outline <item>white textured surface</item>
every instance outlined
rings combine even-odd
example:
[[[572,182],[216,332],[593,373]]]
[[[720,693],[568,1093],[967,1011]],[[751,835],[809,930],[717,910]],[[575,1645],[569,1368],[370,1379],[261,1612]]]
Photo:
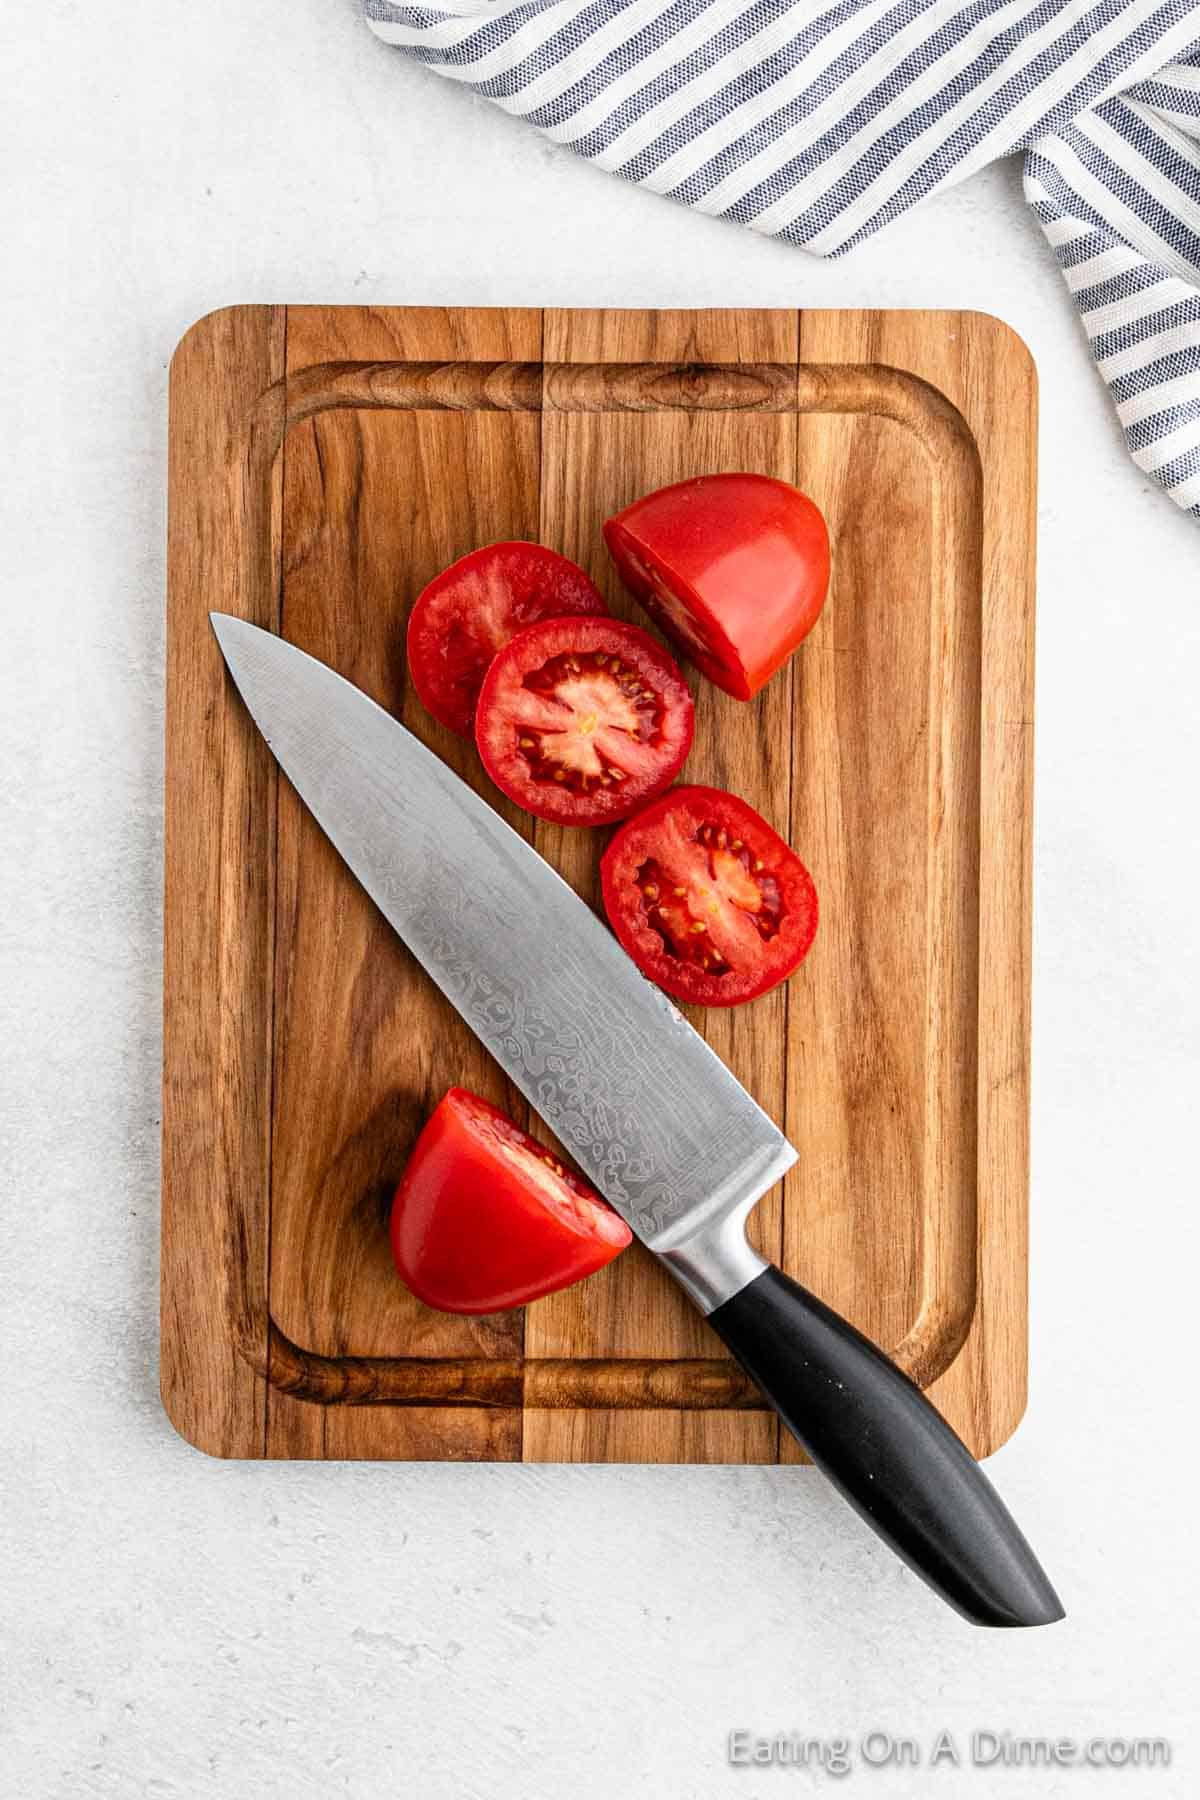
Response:
[[[0,1141],[5,1209],[4,1270],[0,1794],[42,1797],[370,1796],[753,1796],[812,1789],[804,1773],[726,1769],[726,1730],[1007,1729],[1022,1733],[1163,1733],[1176,1741],[1171,1773],[857,1772],[839,1785],[881,1794],[1188,1794],[1196,1792],[1195,1112],[1200,1055],[1196,772],[1200,758],[1200,533],[1130,467],[1055,269],[1009,167],[985,173],[832,267],[627,189],[388,52],[359,25],[353,0],[50,8],[16,0],[5,23],[5,103],[0,117],[6,466],[0,494],[4,653],[0,661]],[[1032,1401],[1024,1425],[990,1466],[1060,1586],[1071,1617],[1041,1634],[977,1634],[941,1609],[805,1471],[222,1465],[173,1436],[156,1395],[161,720],[166,366],[175,340],[196,315],[231,300],[977,306],[1008,318],[1035,351],[1042,383]]]

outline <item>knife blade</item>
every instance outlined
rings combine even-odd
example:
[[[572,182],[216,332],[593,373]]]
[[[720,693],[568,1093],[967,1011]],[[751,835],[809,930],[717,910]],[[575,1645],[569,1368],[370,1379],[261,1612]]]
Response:
[[[1025,1625],[1061,1618],[1063,1608],[1023,1536],[970,1454],[915,1385],[855,1328],[756,1253],[744,1234],[749,1210],[797,1159],[795,1149],[666,997],[643,977],[593,912],[517,832],[384,709],[330,668],[276,635],[226,614],[213,613],[212,624],[233,681],[284,773],[360,883],[424,968],[590,1179],[699,1306],[804,1446],[871,1526],[948,1601],[975,1623]]]

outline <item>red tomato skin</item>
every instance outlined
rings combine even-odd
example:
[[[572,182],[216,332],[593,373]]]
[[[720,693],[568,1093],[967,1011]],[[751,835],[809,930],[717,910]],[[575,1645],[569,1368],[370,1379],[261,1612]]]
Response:
[[[600,591],[582,569],[559,553],[536,543],[513,539],[485,546],[456,560],[426,585],[411,608],[407,629],[407,667],[424,708],[437,720],[459,735],[471,738],[479,689],[492,658],[517,631],[546,617],[607,615],[608,608]]]
[[[793,974],[812,946],[818,923],[818,895],[810,874],[793,850],[747,802],[726,791],[697,785],[676,787],[630,818],[613,836],[601,860],[602,896],[606,914],[619,942],[644,975],[676,1000],[706,1007],[731,1007],[759,998]],[[636,873],[654,846],[656,827],[672,812],[698,824],[714,820],[748,844],[780,881],[785,923],[756,970],[709,974],[668,954],[661,936],[649,923],[642,908]]]
[[[581,1179],[564,1170],[565,1181],[584,1216],[576,1220],[553,1208],[500,1144],[544,1158],[548,1153],[501,1111],[467,1090],[454,1088],[444,1096],[417,1140],[394,1198],[389,1229],[393,1258],[402,1280],[424,1304],[442,1311],[478,1315],[514,1308],[570,1285],[608,1264],[632,1239],[628,1226]]]
[[[639,626],[607,617],[544,621],[516,635],[492,663],[480,694],[476,717],[476,745],[488,776],[510,800],[535,816],[557,824],[592,827],[616,822],[662,791],[676,778],[691,749],[694,732],[694,703],[685,679],[667,650]],[[620,788],[599,789],[585,795],[528,779],[516,744],[517,731],[507,726],[504,708],[505,693],[520,683],[523,668],[540,664],[575,647],[585,657],[604,648],[615,649],[661,692],[665,704],[664,751],[653,780],[627,780]]]
[[[660,629],[713,683],[739,700],[751,699],[786,661],[816,624],[827,594],[830,569],[829,538],[823,515],[811,499],[785,482],[757,474],[724,474],[695,478],[660,489],[640,499],[603,524],[605,541],[624,583]],[[667,611],[651,577],[657,577],[707,643],[707,651],[687,636]]]

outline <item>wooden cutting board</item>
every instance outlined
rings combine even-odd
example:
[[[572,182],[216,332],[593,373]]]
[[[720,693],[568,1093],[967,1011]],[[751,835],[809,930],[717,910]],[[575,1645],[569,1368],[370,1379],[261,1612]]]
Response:
[[[799,484],[826,512],[835,549],[832,595],[812,638],[750,706],[696,681],[696,741],[685,778],[734,789],[763,812],[813,869],[823,908],[815,949],[792,982],[747,1008],[693,1015],[695,1024],[801,1151],[796,1169],[756,1210],[757,1244],[891,1351],[981,1456],[1014,1430],[1025,1399],[1035,373],[1022,342],[992,317],[952,312],[570,311],[242,306],[209,316],[186,335],[171,365],[161,1391],[177,1430],[205,1451],[230,1457],[744,1462],[799,1461],[796,1447],[683,1296],[639,1245],[590,1281],[519,1312],[471,1321],[427,1311],[395,1279],[385,1234],[389,1197],[422,1122],[448,1085],[468,1085],[525,1119],[524,1104],[373,909],[295,798],[233,692],[206,617],[221,608],[283,633],[377,697],[496,805],[593,904],[603,833],[557,829],[514,812],[489,785],[472,750],[425,715],[405,675],[405,619],[432,574],[474,546],[503,538],[539,539],[583,563],[622,616],[636,616],[602,550],[600,521],[647,489],[700,472],[755,469]]]

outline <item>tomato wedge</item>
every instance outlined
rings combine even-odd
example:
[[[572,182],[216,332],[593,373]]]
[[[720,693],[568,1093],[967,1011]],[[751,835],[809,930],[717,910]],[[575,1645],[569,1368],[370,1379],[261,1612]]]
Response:
[[[608,612],[602,595],[584,571],[564,556],[539,544],[508,540],[481,548],[456,561],[423,589],[410,612],[407,635],[408,667],[422,704],[439,721],[461,735],[472,735],[477,696],[491,660],[516,632],[542,619],[570,615],[600,615]]]
[[[417,1141],[394,1199],[391,1217],[391,1245],[398,1273],[413,1293],[426,1304],[447,1312],[482,1314],[516,1307],[572,1284],[607,1264],[632,1240],[628,1225],[581,1179],[495,1106],[466,1090],[454,1087],[440,1101]]]
[[[568,825],[597,825],[623,817],[671,783],[686,758],[693,736],[693,701],[680,671],[667,652],[640,628],[608,617],[549,620],[519,633],[495,658],[483,684],[476,715],[476,742],[489,776],[508,797],[536,816]]]
[[[659,490],[637,501],[603,525],[605,540],[624,583],[662,632],[715,684],[738,699],[749,700],[782,665],[814,627],[826,597],[830,565],[828,534],[823,516],[812,500],[786,482],[755,474],[721,474],[691,479]]]
[[[730,1006],[756,998],[792,974],[810,948],[818,922],[817,894],[811,876],[794,852],[750,805],[728,792],[699,785],[673,789],[627,822],[614,836],[600,863],[604,906],[617,938],[645,975],[676,999],[707,1006]]]

